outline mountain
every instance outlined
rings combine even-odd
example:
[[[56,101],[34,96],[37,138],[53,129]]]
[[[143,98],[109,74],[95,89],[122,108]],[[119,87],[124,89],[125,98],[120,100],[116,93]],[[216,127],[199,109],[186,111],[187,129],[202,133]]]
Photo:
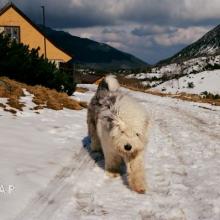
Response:
[[[183,49],[179,52],[173,56],[167,59],[161,61],[157,64],[163,64],[161,65],[179,62],[185,60],[187,60],[198,57],[212,55],[216,55],[220,54],[220,25],[219,25],[207,33],[201,38],[195,42],[188,46]]]
[[[40,29],[44,32],[47,37],[60,47],[69,53],[72,54],[74,58],[73,61],[77,63],[80,63],[86,67],[97,69],[106,69],[110,70],[117,69],[130,69],[143,68],[149,65],[148,64],[132,55],[129,54],[116,49],[106,44],[97,42],[89,39],[82,38],[75,36],[63,31],[57,31],[50,28],[39,25]]]

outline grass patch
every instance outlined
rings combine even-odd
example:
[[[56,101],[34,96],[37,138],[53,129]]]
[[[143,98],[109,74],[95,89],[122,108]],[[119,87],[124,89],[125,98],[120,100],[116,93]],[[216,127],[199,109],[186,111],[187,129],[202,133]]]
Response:
[[[89,89],[81,87],[76,87],[76,91],[75,89],[76,92],[84,93],[88,91],[89,91]]]
[[[220,106],[220,98],[216,99],[215,99],[208,97],[203,97],[200,95],[195,94],[181,93],[176,94],[164,93],[159,92],[155,91],[150,91],[148,90],[144,92],[154,95],[157,95],[163,97],[168,97],[180,99],[186,101],[196,102],[201,103],[206,103],[217,106]]]
[[[139,91],[143,91],[143,92],[150,88],[149,86],[146,86],[141,83],[141,81],[135,78],[127,78],[123,76],[117,76],[117,78],[121,86],[125,87],[132,90]]]
[[[47,108],[55,110],[61,110],[64,108],[66,108],[74,110],[80,110],[86,107],[87,107],[87,103],[74,100],[65,93],[58,92],[54,89],[49,89],[45,87],[41,86],[30,86],[23,83],[17,82],[13,80],[11,80],[6,77],[0,77],[0,97],[8,98],[7,104],[11,107],[20,111],[22,111],[24,105],[20,100],[21,96],[25,96],[24,95],[23,89],[25,89],[30,93],[34,95],[33,100],[32,100],[36,105],[37,106],[33,108],[33,110],[37,110],[45,108]]]
[[[10,80],[6,77],[0,77],[0,97],[4,98],[8,98],[7,104],[11,107],[19,110],[22,111],[22,109],[24,106],[24,104],[19,101],[21,100],[19,100],[21,96],[24,96],[24,94],[20,84],[15,81],[11,80]]]

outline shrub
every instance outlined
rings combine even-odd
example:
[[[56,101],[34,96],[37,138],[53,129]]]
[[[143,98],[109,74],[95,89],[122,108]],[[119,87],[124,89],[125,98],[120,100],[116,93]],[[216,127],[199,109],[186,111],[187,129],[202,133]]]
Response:
[[[57,69],[54,63],[49,61],[42,56],[39,56],[39,48],[30,50],[28,46],[21,44],[19,44],[14,41],[11,42],[8,36],[4,37],[0,34],[0,76],[6,76],[13,79],[32,85],[40,85],[45,86],[49,88],[55,89],[58,91],[63,91],[71,95],[74,91],[76,86],[73,82],[73,77],[69,74],[62,70]]]
[[[214,99],[220,99],[220,95],[218,94],[213,94],[209,92],[205,91],[200,94],[203,98]]]
[[[216,63],[212,64],[208,63],[204,68],[204,70],[211,70],[220,69],[220,64]]]
[[[192,82],[188,82],[188,83],[187,87],[190,88],[194,88],[194,83]]]

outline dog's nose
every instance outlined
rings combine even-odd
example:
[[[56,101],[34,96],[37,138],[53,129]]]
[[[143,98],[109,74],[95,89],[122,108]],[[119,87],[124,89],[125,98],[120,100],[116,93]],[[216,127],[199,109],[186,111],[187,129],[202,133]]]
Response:
[[[127,145],[124,145],[125,150],[130,151],[132,147],[130,144],[125,144]]]

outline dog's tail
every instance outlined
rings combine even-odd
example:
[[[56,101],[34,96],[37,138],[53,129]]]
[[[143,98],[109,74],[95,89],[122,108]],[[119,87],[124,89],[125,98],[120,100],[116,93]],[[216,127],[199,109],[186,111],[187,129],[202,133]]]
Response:
[[[102,91],[104,90],[112,92],[116,92],[120,87],[119,83],[115,76],[113,75],[109,75],[105,77],[100,83],[98,87],[98,91],[102,90]]]

